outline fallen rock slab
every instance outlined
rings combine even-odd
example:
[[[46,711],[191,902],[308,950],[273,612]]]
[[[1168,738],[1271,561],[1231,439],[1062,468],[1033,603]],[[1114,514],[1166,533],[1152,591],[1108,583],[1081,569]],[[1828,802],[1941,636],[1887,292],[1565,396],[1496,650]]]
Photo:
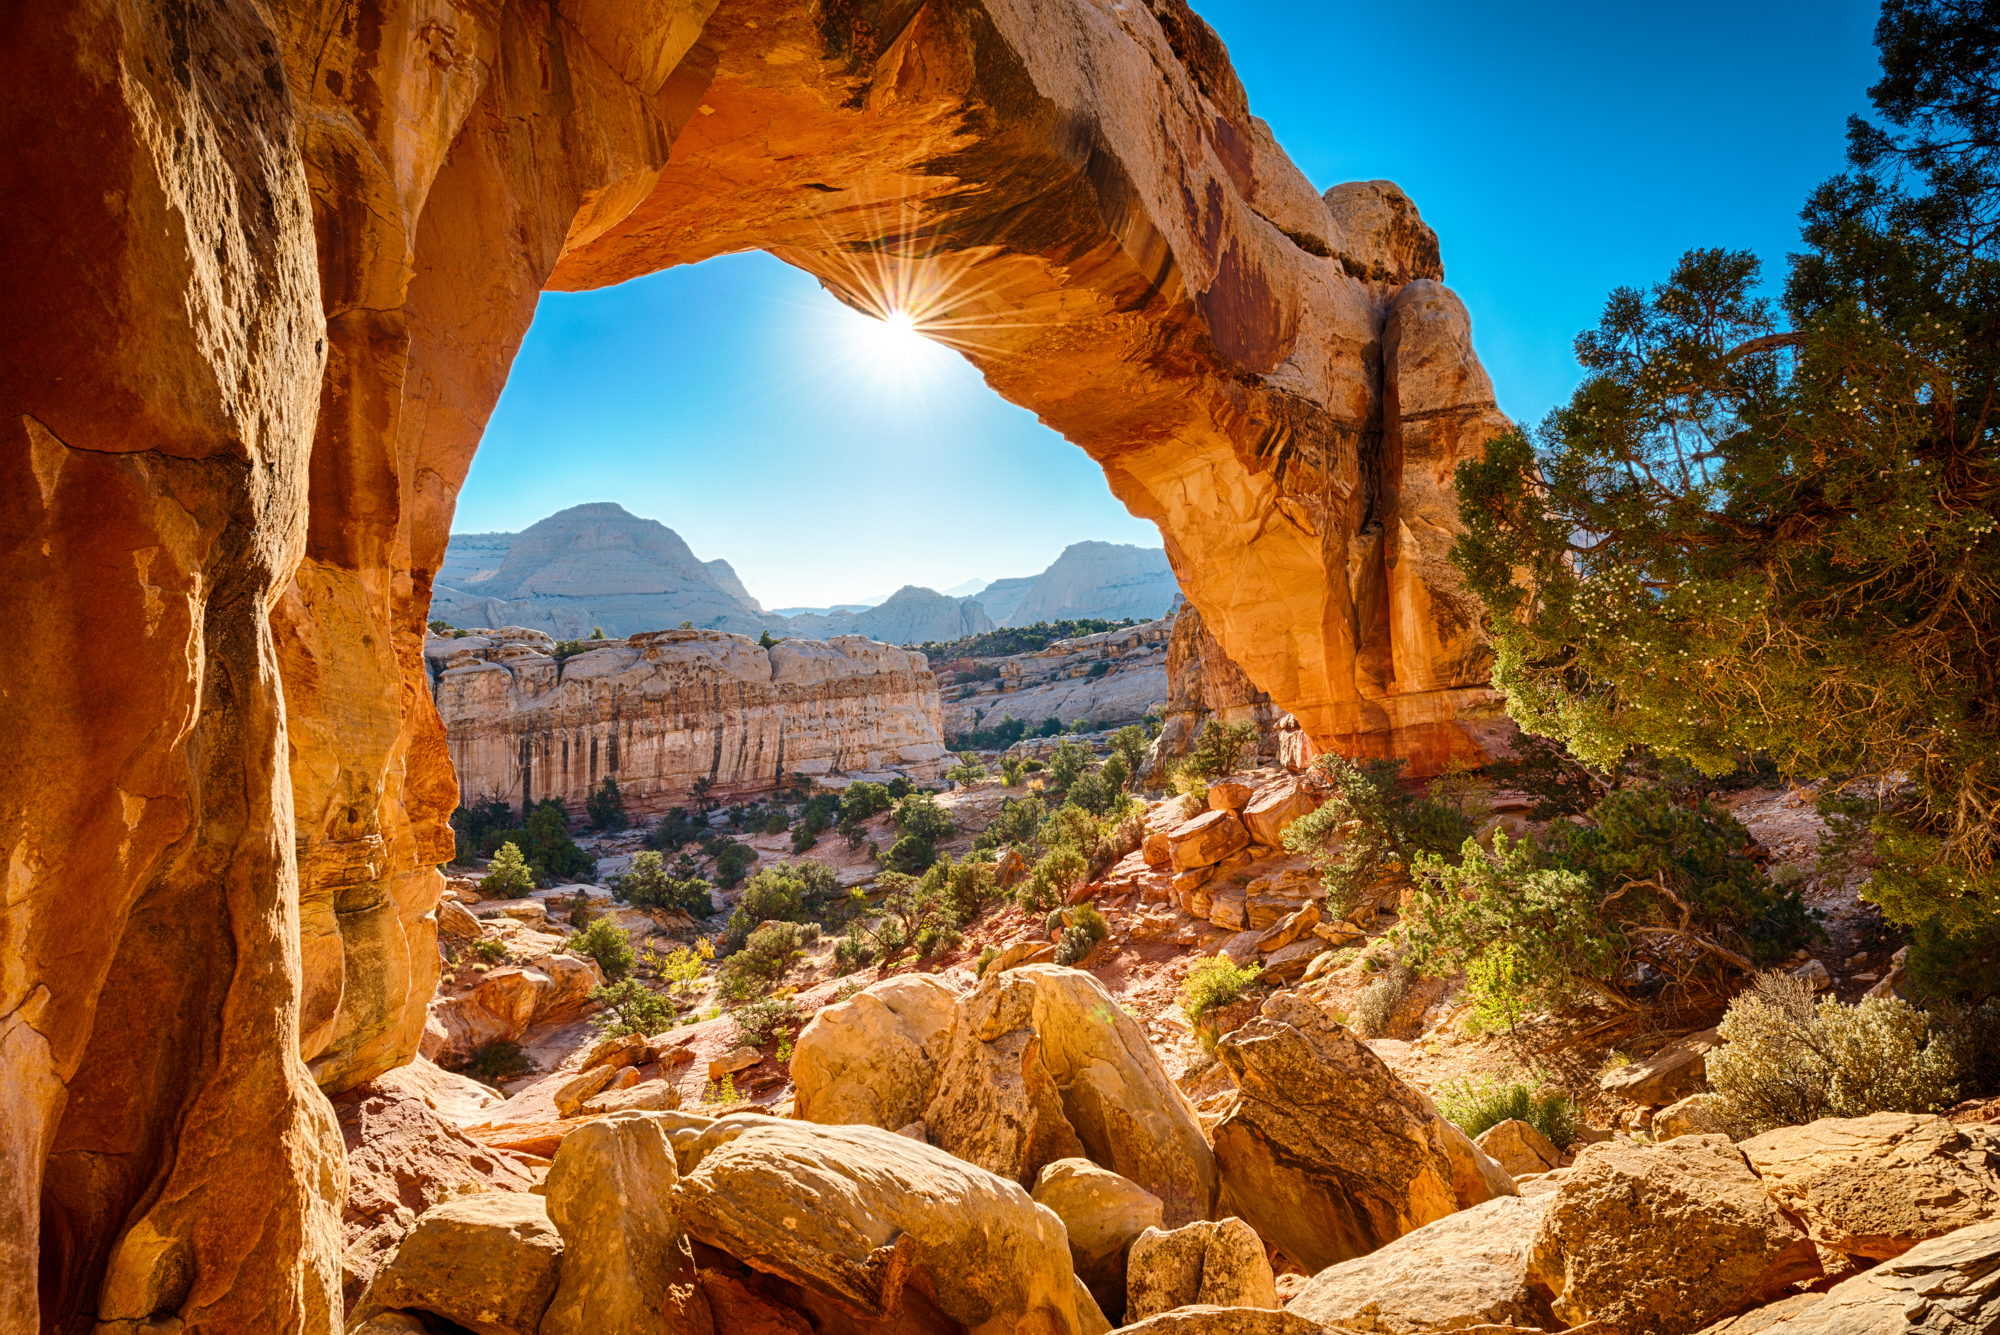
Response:
[[[1561,1153],[1547,1137],[1527,1122],[1511,1118],[1498,1123],[1473,1139],[1475,1144],[1511,1176],[1516,1178],[1548,1172],[1560,1165]]]
[[[1168,830],[1168,837],[1171,865],[1178,874],[1218,864],[1250,845],[1250,835],[1234,813],[1226,810],[1212,810]]]
[[[693,1255],[667,1200],[678,1179],[674,1153],[660,1120],[635,1117],[597,1122],[578,1129],[564,1141],[548,1174],[545,1196],[548,1216],[561,1236],[564,1250],[558,1285],[540,1325],[538,1335],[655,1335],[663,1329],[673,1335],[714,1335],[713,1319],[697,1284]]]
[[[1398,1077],[1324,1008],[1295,994],[1281,993],[1266,1002],[1260,1015],[1219,1042],[1216,1052],[1238,1089],[1212,1136],[1222,1187],[1218,1208],[1245,1219],[1265,1241],[1311,1272],[1366,1254],[1419,1227],[1515,1189],[1495,1165],[1490,1179],[1475,1160],[1485,1157],[1437,1115],[1429,1100]]]
[[[1149,1229],[1161,1228],[1164,1209],[1159,1199],[1134,1183],[1083,1158],[1057,1160],[1041,1169],[1031,1198],[1053,1212],[1064,1223],[1075,1273],[1088,1289],[1100,1309],[1110,1321],[1122,1321],[1127,1305],[1127,1251],[1134,1240]]]
[[[2000,1139],[1981,1128],[1962,1129],[1940,1116],[1880,1112],[1863,1118],[1819,1120],[1802,1127],[1781,1128],[1744,1141],[1738,1146],[1777,1206],[1801,1223],[1815,1243],[1843,1254],[1885,1260],[1901,1255],[1924,1240],[2000,1216]]]
[[[1319,1271],[1285,1307],[1325,1327],[1398,1335],[1490,1325],[1554,1329],[1554,1319],[1547,1303],[1526,1280],[1527,1254],[1550,1202],[1544,1198],[1502,1197],[1450,1215],[1398,1238],[1376,1251]]]
[[[1987,1221],[1929,1240],[1832,1288],[1817,1305],[1804,1306],[1794,1315],[1763,1328],[1761,1335],[1990,1335],[2000,1328],[2000,1221]]]
[[[1054,1335],[1084,1335],[1067,1241],[1059,1219],[1037,1205],[1019,1185],[931,1147],[871,1126],[826,1127],[770,1118],[709,1151],[672,1192],[672,1209],[689,1232],[702,1242],[872,1320],[891,1319],[902,1308],[904,1286],[918,1275],[937,1310],[953,1322],[994,1331],[1045,1330]]]
[[[420,1216],[392,1259],[379,1269],[350,1322],[358,1325],[382,1311],[416,1311],[436,1315],[481,1335],[535,1335],[556,1289],[563,1244],[540,1195],[506,1192],[475,1195],[435,1206]]]
[[[1705,1055],[1722,1043],[1716,1030],[1711,1028],[1688,1036],[1669,1045],[1651,1057],[1616,1068],[1601,1077],[1599,1086],[1605,1093],[1643,1106],[1658,1107],[1671,1103],[1696,1089],[1705,1078]]]
[[[1776,1208],[1741,1153],[1723,1136],[1690,1136],[1655,1146],[1615,1140],[1587,1146],[1547,1198],[1546,1212],[1528,1253],[1527,1278],[1567,1326],[1601,1320],[1625,1335],[1688,1335],[1717,1320],[1772,1299],[1791,1284],[1820,1274],[1819,1254],[1803,1231]]]
[[[1132,1242],[1128,1259],[1128,1285],[1125,1306],[1127,1321],[1140,1321],[1175,1308],[1197,1305],[1232,1308],[1278,1309],[1274,1276],[1262,1240],[1243,1220],[1231,1217],[1218,1222],[1198,1221],[1170,1231],[1149,1228]]]

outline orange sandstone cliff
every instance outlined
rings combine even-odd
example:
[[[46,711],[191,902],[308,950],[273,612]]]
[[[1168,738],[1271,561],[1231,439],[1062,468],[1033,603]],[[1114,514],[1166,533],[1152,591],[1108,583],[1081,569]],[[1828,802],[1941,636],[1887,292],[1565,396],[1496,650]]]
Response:
[[[1180,0],[482,1],[218,0],[202,5],[56,4],[18,7],[7,22],[0,199],[11,243],[0,367],[0,612],[15,632],[0,719],[17,752],[3,779],[6,893],[0,909],[0,1330],[324,1331],[336,1324],[342,1140],[326,1100],[413,1053],[437,974],[434,916],[456,787],[423,662],[423,617],[466,469],[542,290],[587,288],[745,248],[767,248],[862,309],[908,308],[1016,401],[1092,455],[1127,508],[1159,525],[1180,584],[1220,647],[1319,747],[1412,757],[1419,772],[1481,749],[1474,720],[1491,706],[1479,620],[1449,572],[1451,469],[1503,426],[1430,230],[1385,182],[1313,190],[1255,117],[1218,39]]]

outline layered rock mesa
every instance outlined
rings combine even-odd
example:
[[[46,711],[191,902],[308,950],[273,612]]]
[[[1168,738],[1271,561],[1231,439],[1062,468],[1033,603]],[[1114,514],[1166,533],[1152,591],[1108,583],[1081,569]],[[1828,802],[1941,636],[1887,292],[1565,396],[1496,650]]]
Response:
[[[1175,622],[1165,618],[1137,625],[1054,642],[1042,649],[1021,654],[952,660],[935,668],[949,685],[941,686],[946,739],[998,726],[1010,715],[1036,727],[1052,716],[1065,725],[1084,720],[1101,728],[1136,723],[1165,704],[1168,696],[1167,650]]]
[[[771,250],[867,310],[912,293],[926,328],[1099,461],[1116,496],[1159,526],[1182,589],[1225,650],[1322,746],[1413,755],[1427,768],[1473,745],[1455,720],[1486,697],[1478,622],[1442,559],[1452,532],[1451,466],[1503,426],[1429,231],[1400,192],[1380,182],[1315,193],[1254,116],[1219,40],[1181,1],[681,0],[283,5],[222,0],[198,6],[26,6],[0,45],[0,73],[36,95],[6,100],[0,194],[13,251],[0,291],[19,318],[0,334],[1,610],[18,643],[0,721],[17,748],[0,803],[7,853],[0,1011],[8,1106],[0,1149],[0,1329],[326,1330],[337,1290],[340,1139],[325,1099],[410,1055],[435,978],[434,918],[456,787],[423,665],[423,620],[459,485],[543,288],[587,288],[746,247]]]
[[[929,780],[941,774],[948,757],[942,737],[938,686],[923,654],[855,637],[837,637],[827,642],[788,640],[766,649],[744,635],[694,629],[647,632],[557,661],[547,635],[510,627],[487,635],[432,639],[426,649],[461,791],[467,801],[498,797],[514,807],[555,796],[574,812],[605,777],[616,778],[629,813],[653,816],[686,799],[698,778],[708,778],[713,796],[727,799],[767,793],[792,774],[885,776],[891,769]]]

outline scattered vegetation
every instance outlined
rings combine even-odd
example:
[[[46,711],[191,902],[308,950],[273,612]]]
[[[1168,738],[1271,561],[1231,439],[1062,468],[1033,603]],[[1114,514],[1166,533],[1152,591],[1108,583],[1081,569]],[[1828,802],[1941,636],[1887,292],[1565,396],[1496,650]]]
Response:
[[[632,1034],[651,1035],[672,1027],[677,1012],[670,998],[654,993],[639,979],[627,978],[595,988],[589,994],[591,1001],[599,1003],[605,1008],[592,1018],[592,1025],[601,1036],[610,1037]]]
[[[595,830],[612,831],[626,829],[629,821],[620,790],[614,778],[606,776],[599,788],[590,794],[585,803],[586,815]]]
[[[1191,1024],[1199,1025],[1203,1017],[1238,1000],[1260,979],[1261,965],[1240,966],[1223,955],[1196,960],[1189,968],[1180,988],[1182,1012]]]
[[[1141,624],[1133,619],[1114,621],[1092,618],[1033,623],[1027,626],[1003,628],[950,642],[926,642],[916,646],[935,662],[966,658],[992,658],[1039,651],[1060,640],[1076,638]]]
[[[468,863],[478,856],[490,856],[497,846],[497,841],[489,841],[487,836],[507,830],[514,825],[513,809],[498,798],[489,797],[468,807],[459,807],[450,820],[456,835],[455,862]]]
[[[1460,770],[1438,780],[1421,796],[1401,789],[1397,782],[1405,760],[1355,761],[1330,753],[1316,762],[1320,779],[1330,790],[1328,801],[1287,828],[1283,840],[1288,851],[1307,856],[1321,869],[1330,913],[1342,917],[1408,886],[1413,860],[1421,854],[1455,854],[1476,829],[1474,812],[1481,810],[1482,790]]]
[[[1505,1120],[1518,1120],[1527,1123],[1551,1141],[1560,1150],[1567,1150],[1580,1135],[1580,1121],[1575,1106],[1567,1095],[1556,1089],[1542,1095],[1517,1078],[1497,1077],[1475,1081],[1469,1080],[1437,1090],[1435,1101],[1441,1114],[1469,1137],[1476,1137]]]
[[[627,932],[608,917],[598,917],[581,930],[573,933],[565,940],[564,949],[595,960],[606,978],[613,981],[625,978],[637,958]]]
[[[1081,963],[1097,945],[1109,935],[1109,926],[1100,911],[1094,905],[1084,904],[1062,912],[1064,924],[1054,956],[1054,963],[1063,966],[1073,966]]]
[[[1258,736],[1257,725],[1248,722],[1228,723],[1210,718],[1204,725],[1188,755],[1178,768],[1192,778],[1205,780],[1219,777],[1236,771],[1245,753],[1256,743]]]
[[[481,855],[494,855],[502,843],[511,843],[526,861],[537,884],[547,885],[559,880],[585,879],[595,875],[595,860],[578,847],[568,833],[568,816],[558,799],[545,799],[529,810],[524,829],[489,828],[480,836]]]
[[[1406,997],[1413,978],[1413,970],[1405,964],[1394,963],[1361,989],[1356,999],[1350,1025],[1354,1032],[1364,1038],[1382,1037],[1390,1032],[1395,1011]]]
[[[794,1037],[804,1020],[796,1004],[790,998],[771,998],[741,1006],[733,1014],[739,1044],[762,1048],[776,1039]]]
[[[693,858],[687,854],[680,855],[670,872],[660,852],[644,851],[634,855],[630,869],[611,883],[614,898],[639,908],[677,910],[698,918],[706,918],[714,913],[711,882],[699,875]]]
[[[1898,1000],[1872,997],[1850,1006],[1830,997],[1816,1000],[1806,983],[1781,972],[1766,972],[1733,1000],[1718,1030],[1725,1046],[1707,1055],[1707,1075],[1719,1115],[1751,1134],[1826,1117],[1856,1117],[1884,1111],[1918,1113],[1939,1111],[1957,1098],[1958,1067],[1948,1044],[1933,1037],[1928,1016]]]
[[[708,824],[693,814],[685,806],[675,806],[669,810],[653,828],[646,833],[644,841],[649,849],[673,851],[698,840],[711,832]]]
[[[526,897],[534,887],[533,875],[515,844],[508,842],[500,845],[495,854],[487,874],[480,880],[480,894],[486,897],[514,899]]]

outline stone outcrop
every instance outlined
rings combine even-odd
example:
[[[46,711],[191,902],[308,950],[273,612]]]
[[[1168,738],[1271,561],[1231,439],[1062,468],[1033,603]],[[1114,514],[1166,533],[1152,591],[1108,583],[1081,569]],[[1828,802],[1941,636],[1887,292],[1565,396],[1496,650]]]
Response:
[[[1712,1027],[1673,1042],[1651,1056],[1610,1070],[1601,1077],[1600,1086],[1605,1093],[1645,1106],[1657,1107],[1673,1103],[1702,1085],[1706,1072],[1705,1056],[1722,1042]]]
[[[1169,768],[1189,753],[1207,722],[1255,724],[1259,732],[1258,755],[1292,760],[1298,769],[1310,760],[1312,748],[1288,713],[1246,675],[1208,631],[1195,604],[1185,602],[1174,617],[1165,661],[1168,694],[1159,735],[1154,739],[1140,772],[1150,783],[1164,783]]]
[[[1615,1141],[1587,1145],[1551,1195],[1528,1256],[1527,1279],[1568,1326],[1601,1320],[1626,1335],[1688,1335],[1725,1316],[1778,1297],[1788,1285],[1820,1275],[1818,1253],[1803,1231],[1773,1204],[1750,1166],[1725,1137],[1691,1135],[1655,1147]]]
[[[574,506],[539,521],[516,535],[478,535],[480,556],[492,556],[496,536],[509,537],[498,568],[480,578],[457,584],[440,573],[433,587],[429,616],[462,627],[521,626],[546,632],[558,639],[584,639],[598,628],[609,638],[669,628],[690,620],[700,627],[757,635],[772,618],[763,615],[725,563],[701,563],[677,533],[656,521],[635,516],[613,502]],[[455,534],[447,548],[447,563],[460,540]],[[728,571],[726,587],[711,564]]]
[[[1170,1231],[1149,1228],[1131,1243],[1128,1259],[1127,1319],[1136,1323],[1172,1309],[1195,1305],[1231,1308],[1278,1309],[1273,1272],[1260,1238],[1243,1220],[1231,1217],[1216,1221],[1199,1220]]]
[[[949,1323],[998,1331],[1045,1330],[1054,1335],[1081,1335],[1076,1288],[1062,1226],[1019,1186],[927,1145],[872,1127],[824,1127],[766,1119],[710,1150],[670,1194],[671,1210],[694,1237],[827,1303],[872,1321],[903,1319],[925,1328],[910,1310],[930,1306]]]
[[[920,1119],[935,1087],[938,1069],[950,1046],[960,1000],[950,988],[935,978],[915,973],[873,984],[848,1000],[822,1009],[796,1036],[790,1064],[796,1114],[800,1119],[828,1125],[867,1124],[894,1131]]]
[[[1514,1189],[1496,1165],[1488,1178],[1477,1163],[1485,1157],[1439,1115],[1423,1095],[1393,1074],[1378,1057],[1316,1004],[1294,994],[1281,992],[1265,1004],[1262,1014],[1226,1036],[1215,1049],[1238,1088],[1212,1136],[1222,1189],[1219,1208],[1246,1220],[1263,1239],[1311,1273],[1374,1250],[1419,1227]]]
[[[1547,1198],[1500,1197],[1427,1224],[1370,1253],[1321,1270],[1287,1304],[1287,1310],[1326,1326],[1350,1331],[1402,1335],[1486,1325],[1547,1329],[1555,1328],[1546,1302],[1529,1287],[1525,1274],[1527,1252],[1545,1214]]]
[[[1814,1302],[1799,1302],[1796,1312],[1761,1328],[1760,1335],[1983,1335],[2000,1325],[2000,1222],[1986,1222],[1936,1238],[1840,1284]]]
[[[1082,1156],[1130,1180],[1162,1201],[1169,1228],[1210,1216],[1216,1188],[1214,1159],[1191,1106],[1163,1069],[1136,1021],[1119,1009],[1097,978],[1081,970],[1038,964],[1003,970],[990,966],[978,987],[961,1003],[948,1054],[940,1065],[935,1092],[922,1117],[932,1143],[1006,1178],[1031,1185],[1046,1163]]]
[[[1981,1126],[1957,1127],[1942,1117],[1880,1112],[1864,1118],[1818,1120],[1807,1126],[1780,1128],[1737,1145],[1777,1206],[1803,1226],[1815,1244],[1834,1252],[1878,1260],[1893,1259],[1929,1238],[2000,1216],[2000,1130]]]
[[[1132,1242],[1150,1229],[1159,1229],[1164,1221],[1163,1205],[1156,1196],[1124,1178],[1083,1158],[1059,1160],[1042,1167],[1031,1195],[1036,1203],[1050,1210],[1063,1222],[1075,1272],[1108,1318],[1115,1323],[1123,1320],[1127,1304],[1127,1255]]]
[[[380,1311],[434,1314],[480,1335],[537,1335],[542,1317],[557,1289],[564,1244],[540,1195],[500,1191],[471,1196],[434,1206],[419,1217],[393,1257],[377,1271],[351,1320],[361,1324]]]
[[[1137,723],[1167,699],[1166,648],[1173,623],[1164,619],[1135,626],[1054,642],[1035,652],[992,657],[956,659],[933,666],[940,677],[945,732],[948,739],[976,729],[992,729],[1010,715],[1036,727],[1051,716],[1068,725],[1082,720],[1100,728]]]
[[[1196,1304],[1173,1309],[1121,1328],[1117,1335],[1326,1335],[1322,1327],[1282,1309],[1233,1308]]]
[[[1085,541],[1069,545],[1051,565],[1027,585],[1004,613],[987,608],[999,625],[1016,626],[1078,618],[1150,621],[1168,616],[1182,595],[1165,550],[1096,541]]]
[[[538,1335],[650,1335],[663,1329],[669,1335],[716,1335],[712,1316],[698,1286],[691,1249],[669,1204],[668,1192],[679,1181],[674,1152],[660,1121],[640,1115],[587,1124],[565,1138],[549,1170],[546,1186],[547,1211],[563,1242],[560,1280],[541,1322]]]
[[[577,1017],[588,1003],[590,991],[606,982],[596,961],[566,954],[541,955],[526,965],[499,967],[482,976],[477,986],[456,995],[436,997],[429,1002],[426,1028],[418,1049],[422,1057],[442,1065],[461,1065],[479,1048],[495,1040],[517,1041],[532,1025]]]
[[[512,805],[553,796],[575,811],[606,776],[617,779],[629,812],[652,815],[685,801],[696,779],[707,777],[717,798],[766,793],[793,774],[879,773],[891,769],[934,778],[948,757],[943,744],[936,684],[924,655],[852,636],[829,642],[786,641],[767,650],[748,637],[723,632],[668,630],[598,647],[557,662],[548,643],[512,633],[431,640],[426,652],[437,667],[436,694],[458,778],[468,801],[494,796]]]
[[[1560,1152],[1548,1138],[1531,1125],[1510,1117],[1475,1137],[1474,1144],[1507,1173],[1516,1178],[1544,1173],[1560,1166]]]
[[[1503,427],[1426,226],[1390,186],[1313,190],[1254,116],[1220,41],[1183,3],[805,7],[772,0],[450,7],[386,0],[362,21],[342,6],[33,9],[0,52],[10,87],[4,192],[19,254],[3,281],[9,310],[49,312],[0,336],[7,466],[0,613],[24,646],[0,718],[19,755],[3,801],[11,848],[0,1044],[12,1082],[0,1183],[0,1327],[200,1318],[219,1329],[317,1328],[329,1321],[337,1283],[338,1130],[320,1093],[361,1084],[415,1052],[436,975],[434,922],[457,788],[423,663],[423,626],[458,490],[542,290],[592,288],[723,253],[764,248],[878,314],[892,291],[932,291],[931,332],[963,350],[995,388],[1089,452],[1127,508],[1157,524],[1180,585],[1220,645],[1317,746],[1411,755],[1419,772],[1482,749],[1483,655],[1445,567],[1450,469]]]

